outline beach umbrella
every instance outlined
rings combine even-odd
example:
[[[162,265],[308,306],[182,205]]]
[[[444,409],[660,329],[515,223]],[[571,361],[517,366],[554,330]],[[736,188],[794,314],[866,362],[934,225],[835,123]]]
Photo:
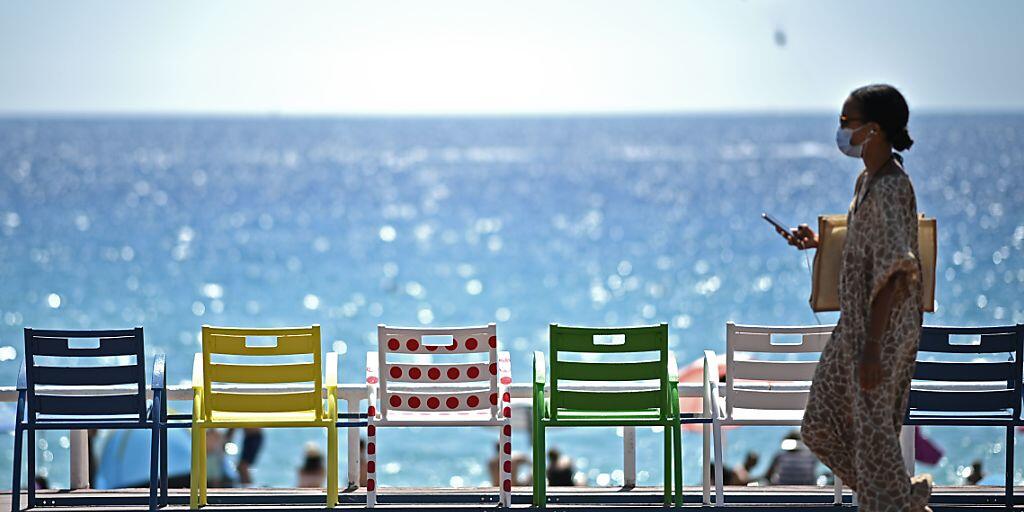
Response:
[[[943,456],[943,450],[933,441],[922,434],[920,426],[915,426],[915,457],[916,461],[931,465],[937,464]]]

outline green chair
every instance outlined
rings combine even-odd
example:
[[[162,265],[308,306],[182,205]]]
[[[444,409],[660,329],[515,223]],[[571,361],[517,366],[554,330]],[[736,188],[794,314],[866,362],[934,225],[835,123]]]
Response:
[[[545,429],[553,427],[604,427],[615,426],[664,427],[664,503],[671,506],[675,485],[675,505],[682,505],[682,457],[677,368],[673,354],[668,349],[668,325],[619,328],[593,328],[567,327],[551,324],[550,329],[550,346],[552,357],[550,372],[550,397],[545,397],[545,388],[548,383],[544,353],[534,351],[533,417],[534,425],[533,483],[534,487],[533,505],[538,507],[546,505],[546,466]],[[600,357],[620,359],[615,362],[593,362]],[[629,388],[624,391],[601,391],[610,387]],[[626,381],[642,381],[625,385]]]

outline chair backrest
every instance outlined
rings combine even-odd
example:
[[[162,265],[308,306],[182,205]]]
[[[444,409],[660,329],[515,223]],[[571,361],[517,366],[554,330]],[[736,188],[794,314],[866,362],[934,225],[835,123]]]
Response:
[[[552,323],[549,328],[550,348],[551,415],[553,419],[574,411],[602,413],[649,411],[664,419],[671,413],[668,386],[668,324],[648,326],[596,328],[562,326]],[[582,390],[579,383],[592,385],[631,385],[631,390],[615,392]]]
[[[413,328],[378,325],[378,358],[381,413],[386,417],[389,411],[401,411],[405,413],[429,413],[490,410],[491,418],[496,418],[498,411],[498,343],[495,323],[482,326],[442,328]],[[424,339],[425,336],[440,339],[443,344]],[[486,354],[486,359],[479,355],[474,357],[470,354]]]
[[[909,400],[908,415],[970,416],[974,415],[1019,417],[1021,410],[1022,351],[1024,351],[1024,325],[988,327],[923,327]],[[985,389],[924,390],[919,388],[923,381],[937,381],[962,385],[965,389],[975,385]],[[972,343],[951,343],[951,336],[970,336]]]
[[[805,389],[796,389],[812,380],[821,352],[830,338],[835,325],[801,326],[761,326],[739,325],[729,322],[727,326],[726,345],[727,349],[726,372],[726,416],[732,418],[734,409],[773,410],[805,410],[809,392]],[[743,383],[752,382],[771,382],[774,389],[744,389]],[[779,340],[781,336],[798,337],[799,341]]]
[[[138,328],[123,330],[40,330],[28,328],[24,329],[29,420],[34,422],[39,415],[54,416],[131,416],[141,420],[145,418],[147,405],[146,396],[143,328]],[[112,386],[110,394],[84,396],[73,392],[77,386]],[[98,339],[98,343],[77,341],[83,339]]]
[[[204,326],[202,326],[204,406],[207,421],[216,412],[263,414],[313,411],[317,420],[323,419],[321,336],[319,325],[293,328],[235,328]],[[301,390],[275,393],[250,392],[243,389],[229,392],[218,390],[215,384],[265,385],[270,384],[294,384]],[[303,361],[278,364],[267,364],[266,358],[283,356]],[[246,363],[213,361],[215,356],[222,358],[233,356],[249,356]],[[274,344],[256,344],[251,338],[274,338]]]

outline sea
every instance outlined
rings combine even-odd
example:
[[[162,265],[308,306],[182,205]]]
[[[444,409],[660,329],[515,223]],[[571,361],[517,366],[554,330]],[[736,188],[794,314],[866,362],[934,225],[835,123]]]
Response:
[[[784,325],[833,323],[836,313],[813,314],[808,305],[810,280],[807,255],[787,245],[759,216],[765,211],[790,224],[816,224],[817,215],[846,212],[861,163],[835,149],[836,113],[811,114],[518,117],[46,117],[0,119],[0,385],[13,386],[23,359],[23,328],[145,328],[148,358],[165,352],[170,384],[188,384],[201,324],[240,326],[322,325],[324,351],[341,353],[341,382],[362,383],[366,353],[376,348],[376,325],[446,326],[497,323],[502,348],[511,351],[514,381],[530,382],[532,351],[546,350],[549,323],[597,326],[669,323],[671,349],[683,366],[700,357],[704,348],[724,352],[726,322]],[[909,129],[916,144],[903,155],[922,212],[938,220],[937,311],[924,317],[930,325],[1024,324],[1024,113],[914,113]],[[496,435],[492,428],[381,429],[378,466],[381,486],[486,486]],[[941,484],[960,484],[966,468],[978,459],[996,482],[1003,482],[1003,432],[997,428],[924,427],[921,431],[945,452],[937,465],[918,464]],[[600,487],[622,484],[622,430],[556,429],[548,442],[573,459],[579,479]],[[295,486],[306,443],[325,446],[322,431],[269,430],[252,472],[255,486]],[[788,428],[743,427],[729,432],[725,459],[732,466],[752,451],[761,455],[753,474],[763,473]],[[49,431],[35,442],[40,474],[54,486],[68,487],[69,433]],[[638,485],[660,485],[662,433],[640,428],[637,449]],[[14,406],[4,402],[0,407],[0,487],[10,488]],[[685,481],[700,481],[700,433],[685,433]],[[514,451],[530,454],[529,430],[514,431]],[[226,447],[229,461],[238,459],[238,437]],[[172,460],[188,461],[187,449],[172,451]],[[1019,449],[1014,480],[1024,483]]]

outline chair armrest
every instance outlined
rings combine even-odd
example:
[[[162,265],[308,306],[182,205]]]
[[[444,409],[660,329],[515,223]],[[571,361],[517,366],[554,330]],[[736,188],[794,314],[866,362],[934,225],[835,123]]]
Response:
[[[677,363],[676,358],[673,352],[669,350],[668,355],[668,379],[671,384],[678,384],[679,378],[679,372]]]
[[[338,399],[337,393],[338,381],[338,355],[335,351],[326,353],[324,384],[327,390],[327,414],[330,419],[337,421],[338,417],[338,407],[337,403]]]
[[[511,368],[511,357],[509,352],[505,351],[499,351],[498,354],[497,368],[499,380],[499,384],[506,386],[511,385],[512,381],[511,379],[512,375]]]
[[[325,359],[325,369],[324,384],[328,389],[332,387],[337,388],[338,384],[338,354],[335,352],[327,352]]]
[[[533,362],[534,386],[539,385],[543,388],[546,383],[546,365],[544,353],[540,351],[534,351]]]
[[[203,373],[204,362],[202,353],[196,353],[194,356],[192,379],[192,388],[201,390],[204,386]]]
[[[708,350],[704,350],[703,363],[704,368],[703,377],[703,390],[704,416],[716,419],[721,417],[719,402],[718,375],[718,366],[717,357],[714,351]]]
[[[194,357],[192,380],[193,398],[193,408],[192,421],[199,421],[204,419],[204,405],[202,399],[204,386],[203,379],[203,357],[202,353],[196,353]]]
[[[17,382],[17,391],[27,391],[27,377],[26,362],[23,361],[19,371]]]
[[[156,355],[153,368],[152,387],[153,390],[164,390],[166,386],[165,367],[166,369],[166,358],[165,354],[161,353]]]

